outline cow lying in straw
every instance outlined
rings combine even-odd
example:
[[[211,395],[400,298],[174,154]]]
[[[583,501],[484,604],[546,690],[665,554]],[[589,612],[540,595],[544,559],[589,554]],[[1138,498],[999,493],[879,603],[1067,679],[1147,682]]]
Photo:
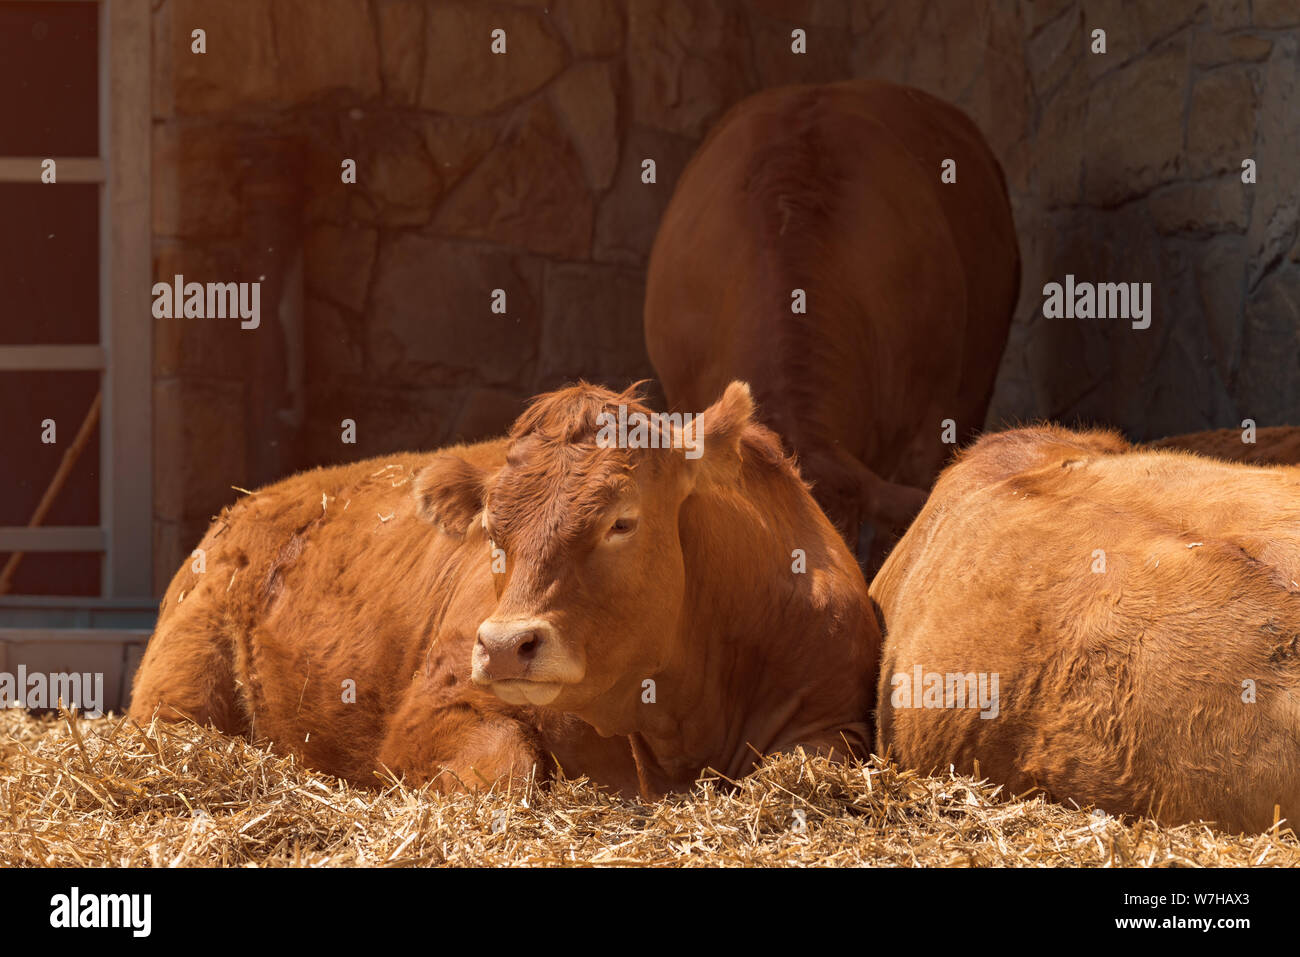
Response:
[[[754,422],[749,389],[735,382],[715,404],[681,427],[661,421],[609,443],[607,422],[651,414],[635,396],[583,385],[540,396],[501,440],[306,472],[254,492],[223,512],[166,590],[158,625],[136,678],[130,714],[136,721],[189,718],[272,742],[312,766],[357,781],[372,781],[381,767],[442,788],[479,786],[553,767],[647,797],[688,786],[706,767],[733,778],[752,770],[760,754],[803,747],[811,751],[867,753],[880,635],[860,570],[770,431]]]
[[[886,631],[880,690],[878,749],[913,767],[977,771],[1018,794],[1037,785],[1057,799],[1091,803],[1111,813],[1152,814],[1164,824],[1209,819],[1230,830],[1264,830],[1274,823],[1275,809],[1295,826],[1300,813],[1300,469],[1233,464],[1179,452],[1135,450],[1115,434],[1038,427],[985,436],[943,473],[925,507],[870,586]]]

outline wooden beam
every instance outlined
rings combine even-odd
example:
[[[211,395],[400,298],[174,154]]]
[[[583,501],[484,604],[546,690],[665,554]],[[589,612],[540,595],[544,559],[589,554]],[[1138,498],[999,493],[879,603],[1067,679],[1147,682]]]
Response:
[[[98,157],[49,157],[56,161],[56,184],[71,183],[103,183],[105,179],[104,163]],[[23,183],[41,183],[42,164],[46,157],[0,157],[0,182]]]
[[[3,620],[3,612],[18,609],[27,610],[90,611],[158,613],[158,602],[152,600],[132,599],[112,599],[90,596],[26,595],[13,596],[0,596],[0,620]]]
[[[99,345],[36,345],[10,346],[0,345],[0,371],[55,371],[100,370],[104,368],[106,360],[104,350]]]
[[[30,528],[9,526],[0,528],[0,552],[105,552],[106,540],[105,529],[89,526],[63,526]]]
[[[143,629],[113,629],[105,628],[83,629],[39,628],[0,628],[0,642],[36,642],[59,641],[73,643],[147,643],[152,631]]]

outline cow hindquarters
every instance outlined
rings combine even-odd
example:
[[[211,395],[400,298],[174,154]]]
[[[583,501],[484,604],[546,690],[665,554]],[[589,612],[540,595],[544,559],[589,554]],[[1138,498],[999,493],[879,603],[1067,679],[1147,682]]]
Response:
[[[1189,670],[1168,662],[1170,683],[1137,690],[1134,686],[1090,678],[1091,664],[1058,653],[1060,664],[1037,662],[1018,669],[1004,659],[990,665],[1001,681],[989,708],[954,706],[952,688],[965,675],[974,675],[979,689],[978,657],[946,658],[939,642],[909,643],[896,634],[888,638],[880,685],[877,748],[905,766],[932,773],[953,770],[994,781],[1013,795],[1039,788],[1050,800],[1095,806],[1112,815],[1149,816],[1169,826],[1205,820],[1228,832],[1260,832],[1272,826],[1276,813],[1294,827],[1300,820],[1300,710],[1291,705],[1292,693],[1238,661],[1214,663],[1232,676],[1252,673],[1259,680],[1259,704],[1244,704],[1231,682],[1193,681]],[[1119,668],[1113,656],[1095,667],[1111,677]]]
[[[240,734],[247,731],[247,722],[237,695],[232,639],[225,629],[221,609],[193,599],[189,607],[180,602],[163,613],[135,677],[128,717],[143,727],[156,717],[168,721],[192,720],[203,725],[210,724],[223,733]]]

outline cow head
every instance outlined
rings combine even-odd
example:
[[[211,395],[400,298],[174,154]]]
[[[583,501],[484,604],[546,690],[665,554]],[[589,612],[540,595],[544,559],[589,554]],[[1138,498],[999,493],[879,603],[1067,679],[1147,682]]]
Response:
[[[442,454],[416,476],[415,488],[421,514],[451,535],[481,538],[484,563],[494,562],[497,603],[478,628],[472,659],[473,679],[509,703],[542,705],[582,713],[596,702],[636,699],[643,680],[664,667],[681,632],[686,571],[679,534],[679,511],[686,498],[709,483],[735,481],[739,472],[741,436],[752,424],[753,402],[747,385],[731,384],[721,399],[696,417],[654,417],[632,389],[622,394],[583,384],[540,396],[512,427],[506,462],[499,470],[485,472],[453,454]]]

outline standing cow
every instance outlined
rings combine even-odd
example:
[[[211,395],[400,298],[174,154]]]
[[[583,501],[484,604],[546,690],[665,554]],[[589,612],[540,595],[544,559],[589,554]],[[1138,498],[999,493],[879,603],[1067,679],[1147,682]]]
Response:
[[[1112,432],[1074,432],[1047,425],[984,436],[943,473],[923,510],[884,564],[870,587],[886,632],[879,697],[877,750],[923,771],[949,768],[986,776],[1016,794],[1038,786],[1055,799],[1092,804],[1114,814],[1152,815],[1167,825],[1210,819],[1226,830],[1259,831],[1273,825],[1275,805],[1294,827],[1300,816],[1300,469],[1226,463],[1179,452],[1136,450]]]
[[[852,545],[863,533],[905,528],[951,450],[982,427],[1019,287],[1019,250],[1001,169],[975,126],[959,110],[918,90],[871,80],[767,90],[740,103],[713,130],[685,171],[663,218],[649,264],[645,317],[646,346],[672,408],[698,411],[716,398],[733,378],[750,382],[765,420],[796,454],[818,500]]]
[[[753,422],[750,390],[737,382],[696,420],[656,418],[634,396],[581,385],[539,397],[502,440],[423,454],[406,454],[302,473],[251,494],[223,513],[173,579],[134,686],[130,715],[135,720],[190,718],[266,740],[319,769],[367,783],[381,766],[445,787],[485,785],[552,765],[646,797],[686,787],[707,767],[734,778],[752,770],[758,755],[803,746],[811,751],[868,753],[880,636],[860,569],[768,429]]]

